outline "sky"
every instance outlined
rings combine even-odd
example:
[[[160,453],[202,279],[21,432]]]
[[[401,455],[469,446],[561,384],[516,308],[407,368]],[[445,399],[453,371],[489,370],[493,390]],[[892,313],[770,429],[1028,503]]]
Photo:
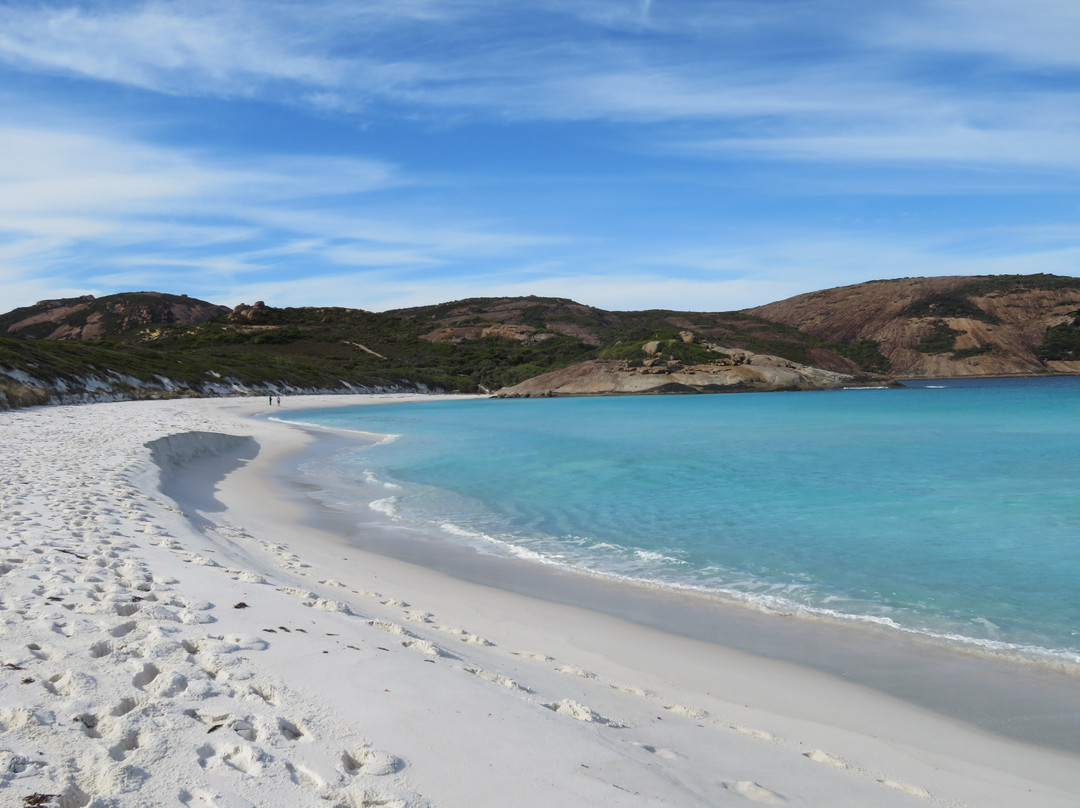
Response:
[[[1080,4],[1075,0],[620,0],[220,0],[77,2],[33,1],[0,4],[0,312],[48,298],[145,290],[184,294],[229,306],[262,300],[273,306],[339,305],[378,311],[473,297],[532,294],[566,298],[607,309],[735,310],[818,289],[894,277],[1042,272],[1080,276]]]

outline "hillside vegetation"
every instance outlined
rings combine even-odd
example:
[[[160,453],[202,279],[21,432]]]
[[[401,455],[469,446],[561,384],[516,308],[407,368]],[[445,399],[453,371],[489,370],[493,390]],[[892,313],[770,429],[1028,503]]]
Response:
[[[852,346],[861,343],[874,346],[887,363],[888,372],[902,377],[943,377],[1080,372],[1080,278],[1037,274],[1027,275],[914,278],[878,281],[810,293],[752,309],[751,313],[786,324],[816,338]]]
[[[695,364],[727,349],[767,355],[835,373],[940,376],[1080,372],[1080,279],[1045,275],[900,279],[873,282],[808,294],[742,312],[606,311],[556,297],[479,298],[380,313],[333,307],[276,308],[259,303],[230,309],[193,298],[149,292],[45,301],[0,316],[0,408],[51,402],[172,395],[369,390],[493,391],[582,362],[617,361],[640,366],[646,343],[668,346],[654,361]]]

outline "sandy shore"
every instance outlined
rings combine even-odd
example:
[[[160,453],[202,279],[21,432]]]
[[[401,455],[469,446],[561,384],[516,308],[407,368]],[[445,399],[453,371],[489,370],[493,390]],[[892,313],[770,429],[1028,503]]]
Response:
[[[269,410],[262,398],[106,404],[0,414],[0,621],[0,803],[72,806],[190,805],[237,806],[705,806],[763,804],[818,806],[1075,806],[1080,800],[1080,761],[1076,756],[1003,738],[826,673],[650,628],[599,612],[468,582],[432,569],[361,551],[333,531],[311,526],[301,498],[279,477],[286,461],[313,440],[303,429],[249,417]],[[335,396],[305,405],[360,403]]]

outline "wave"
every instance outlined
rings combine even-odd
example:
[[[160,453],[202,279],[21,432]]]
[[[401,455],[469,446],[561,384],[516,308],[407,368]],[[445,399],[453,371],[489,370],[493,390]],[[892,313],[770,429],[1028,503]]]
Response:
[[[770,582],[714,566],[693,571],[689,562],[671,554],[628,547],[608,542],[590,543],[581,537],[566,537],[569,542],[553,538],[541,539],[505,535],[496,536],[449,522],[442,522],[437,526],[444,535],[465,540],[473,549],[558,568],[564,571],[649,588],[681,592],[768,614],[838,624],[859,624],[895,632],[969,653],[1008,659],[1080,675],[1080,649],[1050,648],[1036,644],[973,636],[954,630],[928,625],[925,621],[936,616],[913,611],[903,614],[881,604],[859,603],[846,597],[829,594],[815,598],[814,588],[807,584]],[[975,617],[970,622],[996,632],[1000,628],[987,618]],[[642,562],[638,569],[617,569],[630,559]],[[695,581],[686,576],[710,573],[711,581]],[[680,568],[683,574],[678,578],[662,574],[673,567]],[[859,605],[893,613],[877,614],[859,611]]]
[[[398,518],[398,497],[389,497],[387,498],[374,500],[368,503],[368,507],[375,512],[380,513],[393,518]]]
[[[293,426],[298,426],[308,429],[313,429],[325,432],[342,432],[354,435],[359,435],[374,442],[375,445],[387,444],[399,439],[401,434],[393,434],[379,433],[334,425],[330,426],[316,422],[276,416],[267,416],[267,420]]]

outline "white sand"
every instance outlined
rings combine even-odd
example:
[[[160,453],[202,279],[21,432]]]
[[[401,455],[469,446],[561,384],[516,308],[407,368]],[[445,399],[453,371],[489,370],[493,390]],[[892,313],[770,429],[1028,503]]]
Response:
[[[361,552],[298,522],[300,510],[272,479],[276,464],[311,438],[295,427],[244,417],[267,409],[265,399],[115,403],[0,414],[0,805],[22,805],[28,796],[52,806],[427,806],[481,808],[500,806],[711,806],[761,804],[816,806],[1074,806],[1080,803],[1080,760],[1002,739],[820,673],[643,628],[614,618],[460,581],[429,570]],[[258,442],[258,457],[229,474],[213,495],[193,489],[183,504],[163,496],[147,442],[192,431],[237,437],[177,437],[156,446],[168,464],[220,450],[222,462],[197,461],[207,474],[227,471]],[[312,404],[360,403],[358,398],[312,399]]]

